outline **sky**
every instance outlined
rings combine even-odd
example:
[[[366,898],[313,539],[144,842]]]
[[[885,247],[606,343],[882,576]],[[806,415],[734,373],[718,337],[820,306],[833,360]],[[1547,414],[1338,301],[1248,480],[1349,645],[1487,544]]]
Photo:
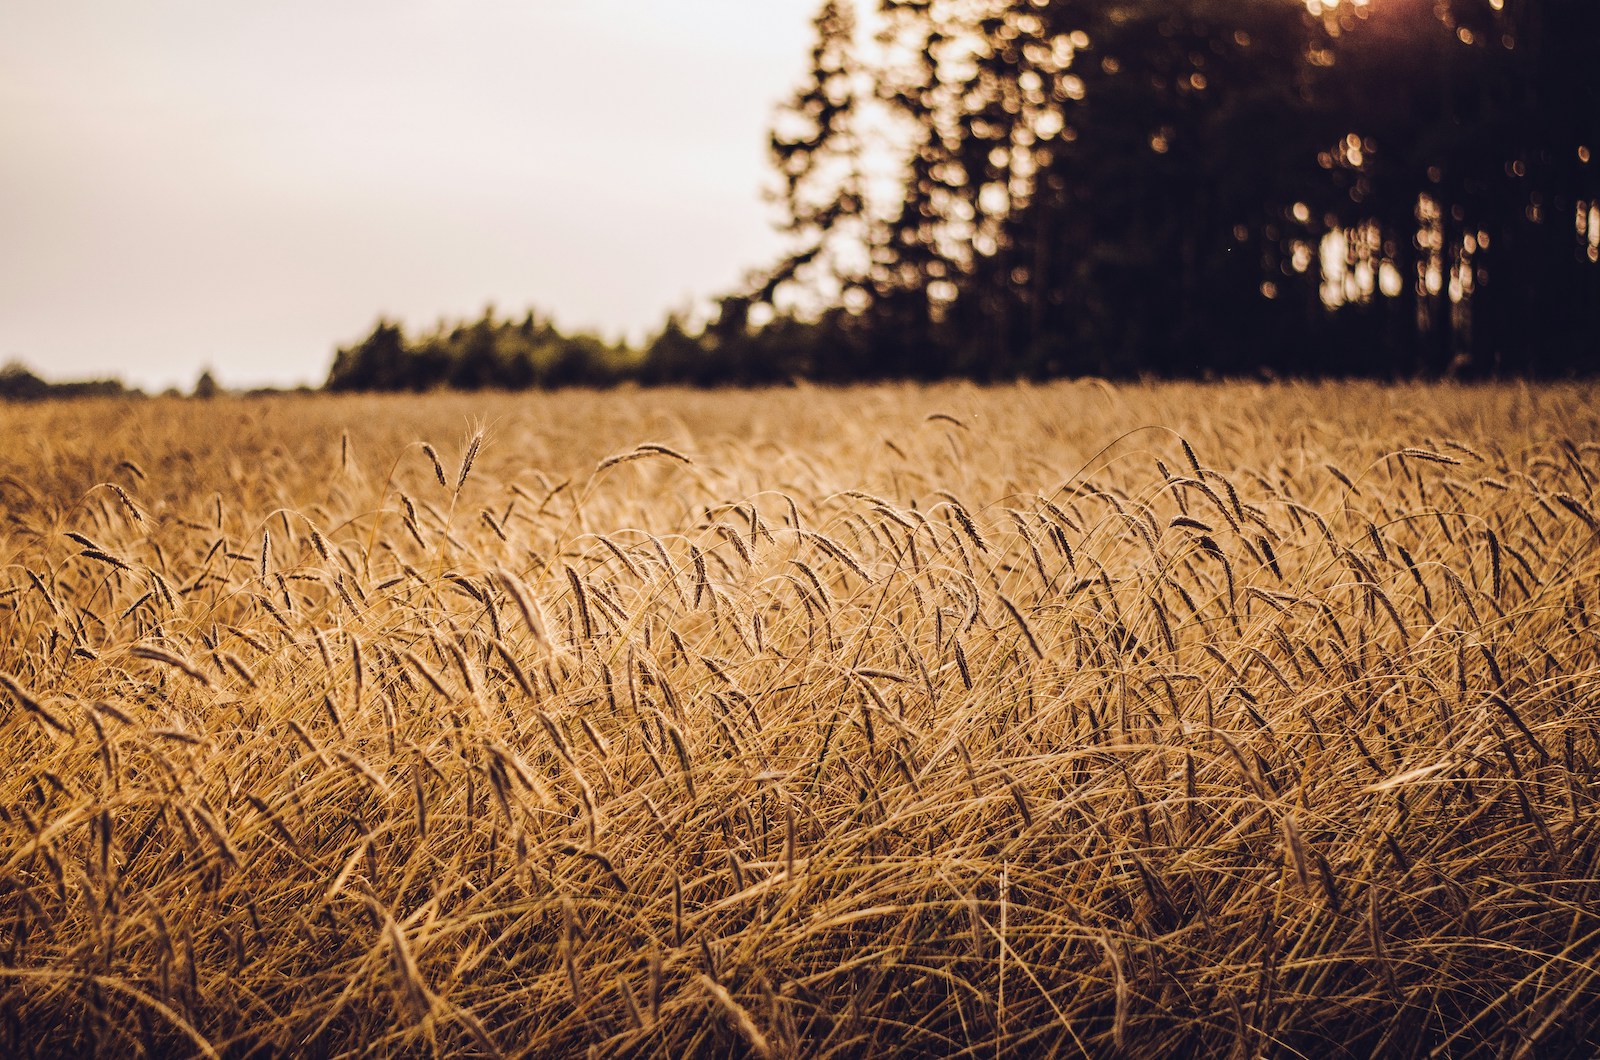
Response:
[[[815,0],[204,0],[5,0],[0,6],[0,363],[18,360],[50,381],[114,376],[146,389],[187,388],[206,367],[227,388],[322,382],[338,345],[358,342],[382,314],[417,332],[494,307],[504,316],[537,307],[563,327],[640,340],[673,312],[730,289],[781,253],[765,145],[773,110],[805,73]]]

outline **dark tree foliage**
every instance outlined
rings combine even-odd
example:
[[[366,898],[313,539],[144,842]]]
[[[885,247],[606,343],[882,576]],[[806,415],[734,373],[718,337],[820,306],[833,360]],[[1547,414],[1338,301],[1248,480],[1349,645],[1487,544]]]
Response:
[[[843,383],[861,379],[862,366],[870,363],[857,322],[843,309],[826,309],[817,319],[802,321],[786,313],[755,328],[750,320],[755,299],[748,295],[729,295],[720,301],[717,313],[700,332],[691,334],[678,317],[670,317],[662,330],[640,350],[609,344],[591,335],[565,335],[547,320],[531,312],[520,320],[501,320],[488,310],[478,321],[442,326],[430,334],[411,340],[397,323],[381,319],[363,340],[337,351],[325,388],[334,392],[551,389],[565,387],[603,388],[629,382],[646,385],[733,386],[787,385],[801,378]]]
[[[108,397],[143,396],[141,391],[127,388],[121,381],[113,379],[74,381],[51,383],[39,377],[22,364],[12,361],[0,368],[0,401],[33,401],[87,397]]]
[[[787,182],[791,227],[813,236],[761,292],[780,304],[827,241],[826,219],[848,219],[867,244],[858,268],[830,280],[833,291],[861,292],[853,327],[868,358],[857,374],[925,377],[1276,371],[1439,375],[1450,371],[1556,373],[1589,369],[1597,352],[1600,226],[1600,5],[1588,0],[1371,0],[1367,3],[1289,0],[881,0],[882,57],[867,65],[836,39],[845,24],[835,2],[822,8],[813,77],[789,105],[802,134],[773,137],[774,160]],[[810,192],[797,209],[796,181],[815,177],[815,158],[860,156],[863,84],[893,129],[907,130],[900,201],[868,209],[858,180],[844,180],[831,203]]]
[[[209,400],[216,398],[221,392],[221,388],[212,373],[209,369],[203,369],[197,378],[191,395],[196,399]]]
[[[757,298],[770,299],[775,289],[810,269],[829,268],[855,285],[847,265],[834,260],[829,252],[841,230],[860,225],[865,215],[864,175],[860,165],[861,139],[857,131],[859,63],[855,41],[858,28],[849,3],[825,0],[814,22],[816,38],[812,51],[809,80],[788,103],[770,137],[770,153],[781,183],[781,199],[785,212],[784,228],[798,241],[798,249],[778,265],[766,279]]]
[[[325,388],[335,391],[426,391],[445,387],[464,390],[550,388],[568,386],[609,386],[635,375],[637,356],[625,347],[612,346],[589,334],[564,335],[551,321],[530,311],[520,320],[500,319],[488,308],[479,320],[440,327],[431,334],[409,341],[398,324],[381,318],[370,334],[355,345],[338,349]]]

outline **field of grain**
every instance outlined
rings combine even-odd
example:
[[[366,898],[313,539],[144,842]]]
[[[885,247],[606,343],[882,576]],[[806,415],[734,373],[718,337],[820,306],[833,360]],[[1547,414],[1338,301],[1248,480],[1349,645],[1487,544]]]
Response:
[[[524,1055],[1591,1056],[1600,1046],[1600,388],[1129,385],[1023,387],[94,402],[0,409],[0,1052],[14,1056]]]

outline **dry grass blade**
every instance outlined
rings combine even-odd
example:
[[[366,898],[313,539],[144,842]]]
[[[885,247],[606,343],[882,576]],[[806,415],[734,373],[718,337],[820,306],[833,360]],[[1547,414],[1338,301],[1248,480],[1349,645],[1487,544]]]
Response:
[[[666,457],[681,463],[692,465],[693,461],[685,455],[669,446],[659,443],[641,443],[632,450],[607,457],[598,464],[595,470],[597,474],[617,465],[658,456]]]
[[[1303,893],[1310,894],[1312,889],[1311,868],[1307,853],[1294,814],[1290,812],[1283,815],[1281,825],[1285,837],[1286,847],[1298,881]]]
[[[402,1012],[413,1024],[422,1021],[433,1010],[434,998],[421,974],[404,931],[396,921],[380,910],[380,915],[384,916],[384,937],[389,949],[390,964],[395,990]]]
[[[483,440],[483,435],[481,431],[472,436],[462,458],[454,488],[458,492],[462,489],[472,469],[473,463],[478,453]]]
[[[423,443],[421,447],[423,452],[428,458],[440,486],[449,489],[448,484],[439,455],[431,444]]]
[[[46,725],[65,735],[72,735],[74,730],[48,710],[36,699],[26,691],[12,675],[0,672],[0,687],[4,689],[21,708],[38,718]]]
[[[138,658],[162,664],[178,670],[202,685],[210,687],[211,678],[193,662],[181,655],[156,646],[144,644],[134,644],[129,649],[129,653]]]
[[[997,594],[998,598],[1022,633],[1032,652],[1037,658],[1044,658],[1044,653],[1029,623],[1015,603],[1003,594]]]
[[[141,525],[145,524],[146,518],[144,513],[125,489],[116,483],[107,482],[102,484],[111,491],[121,505],[123,510],[134,523]],[[144,474],[136,466],[124,463],[137,472],[137,477],[144,479]]]
[[[1414,447],[1409,447],[1400,451],[1398,455],[1424,461],[1448,465],[1459,466],[1461,461],[1441,453]]]
[[[755,1056],[766,1058],[773,1056],[773,1050],[767,1038],[758,1027],[748,1011],[734,999],[722,985],[707,975],[699,974],[697,981],[715,1003],[718,1009],[729,1018]]]
[[[1564,508],[1582,521],[1592,533],[1600,533],[1600,523],[1586,505],[1569,494],[1564,492],[1554,494],[1554,499]]]

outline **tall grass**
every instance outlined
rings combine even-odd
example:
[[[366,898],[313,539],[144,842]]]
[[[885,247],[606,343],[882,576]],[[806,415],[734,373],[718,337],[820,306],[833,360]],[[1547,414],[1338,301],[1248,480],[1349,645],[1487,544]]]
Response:
[[[11,1055],[843,1055],[1590,1056],[1600,1044],[1600,614],[1600,392],[1570,388],[1145,387],[1040,387],[71,404],[0,410],[8,439],[0,465],[0,1048]]]

